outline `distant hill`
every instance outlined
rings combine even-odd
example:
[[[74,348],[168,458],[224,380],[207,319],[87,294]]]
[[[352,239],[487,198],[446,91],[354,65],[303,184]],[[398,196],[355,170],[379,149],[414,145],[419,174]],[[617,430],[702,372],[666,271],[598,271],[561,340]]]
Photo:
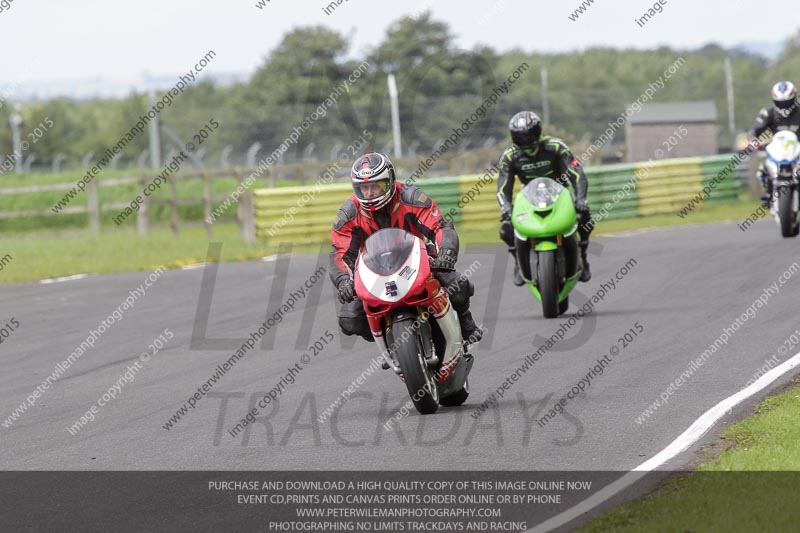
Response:
[[[186,73],[177,73],[173,75],[162,75],[154,76],[143,74],[125,79],[109,79],[101,77],[79,79],[57,80],[38,80],[22,82],[15,86],[14,95],[14,100],[25,102],[45,101],[53,98],[64,97],[80,101],[96,98],[125,98],[134,91],[142,93],[152,89],[158,91],[173,87],[180,75]],[[204,75],[204,81],[210,81],[218,87],[228,87],[240,82],[246,82],[252,73],[224,73],[212,74]]]

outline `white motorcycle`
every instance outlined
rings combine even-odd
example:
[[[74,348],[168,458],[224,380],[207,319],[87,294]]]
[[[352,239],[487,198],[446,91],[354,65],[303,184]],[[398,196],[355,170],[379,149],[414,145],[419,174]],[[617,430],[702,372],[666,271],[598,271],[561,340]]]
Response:
[[[800,208],[800,190],[798,178],[798,171],[800,171],[800,143],[796,134],[790,131],[780,131],[775,134],[772,140],[766,148],[767,159],[765,165],[771,185],[771,205],[770,212],[774,215],[779,226],[783,237],[796,237],[800,231],[800,219],[798,215]]]

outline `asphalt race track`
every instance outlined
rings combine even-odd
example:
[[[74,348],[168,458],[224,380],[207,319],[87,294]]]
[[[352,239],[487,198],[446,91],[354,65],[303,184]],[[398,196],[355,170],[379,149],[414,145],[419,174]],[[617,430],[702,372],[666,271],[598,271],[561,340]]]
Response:
[[[376,370],[332,419],[319,422],[318,417],[366,369],[377,352],[374,344],[340,338],[336,324],[333,288],[327,277],[230,370],[168,431],[163,426],[268,315],[320,265],[328,265],[323,255],[293,255],[266,261],[219,265],[205,336],[195,342],[207,349],[190,349],[198,313],[204,268],[168,272],[9,428],[0,427],[0,468],[7,470],[416,470],[630,470],[661,451],[710,407],[741,389],[796,328],[799,270],[700,367],[642,424],[636,420],[659,395],[798,259],[800,241],[782,239],[774,222],[763,220],[744,233],[733,223],[657,229],[597,238],[592,262],[594,280],[578,287],[571,313],[633,258],[636,262],[597,306],[505,392],[505,396],[475,420],[470,413],[567,319],[545,320],[530,291],[510,284],[511,265],[501,247],[462,250],[460,269],[479,261],[472,278],[477,288],[472,310],[491,332],[476,348],[470,398],[462,408],[443,408],[435,415],[423,417],[413,412],[388,431],[382,426],[409,400],[403,385],[391,371]],[[4,420],[147,276],[146,272],[90,277],[51,285],[31,284],[2,287],[4,315],[15,316],[21,326],[0,346],[5,362],[0,381],[0,422]],[[73,436],[68,429],[104,394],[166,328],[175,335],[96,416]],[[309,352],[306,348],[327,331],[336,336],[257,417],[257,422],[232,437],[228,431]],[[620,351],[584,391],[566,404],[565,413],[540,426],[536,422],[616,345]],[[664,468],[679,469],[692,461],[692,453],[719,434],[721,423]],[[638,323],[643,329],[625,349],[618,340]],[[762,393],[730,412],[725,423],[743,415]],[[773,392],[792,378],[786,374],[768,389]],[[798,348],[777,359],[789,360]]]

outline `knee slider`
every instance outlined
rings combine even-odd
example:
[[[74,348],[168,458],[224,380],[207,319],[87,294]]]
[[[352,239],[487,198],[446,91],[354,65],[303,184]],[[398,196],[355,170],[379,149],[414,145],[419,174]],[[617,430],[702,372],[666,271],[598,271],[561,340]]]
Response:
[[[363,335],[369,328],[366,320],[361,319],[354,317],[339,317],[339,324],[341,331],[347,335]]]
[[[466,291],[468,296],[470,297],[474,296],[475,288],[474,284],[468,279],[466,279],[462,280],[466,283],[467,287]]]
[[[460,277],[452,283],[452,291],[450,295],[451,305],[458,311],[464,311],[469,305],[469,299],[474,293],[474,285],[467,279]]]

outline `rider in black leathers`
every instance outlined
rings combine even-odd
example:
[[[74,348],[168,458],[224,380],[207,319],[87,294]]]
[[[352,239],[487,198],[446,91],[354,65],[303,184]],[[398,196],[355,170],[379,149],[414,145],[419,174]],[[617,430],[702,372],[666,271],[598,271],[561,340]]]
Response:
[[[579,244],[583,265],[581,281],[590,281],[591,275],[586,255],[589,243],[589,237],[593,227],[587,198],[588,184],[586,176],[581,165],[564,142],[558,138],[542,135],[542,124],[540,119],[533,111],[522,111],[513,116],[509,124],[513,145],[505,150],[499,162],[498,189],[497,195],[501,210],[501,220],[500,237],[508,246],[509,251],[515,260],[514,277],[514,284],[518,286],[525,285],[516,260],[516,250],[513,227],[511,222],[512,198],[515,176],[520,180],[523,186],[536,177],[551,177],[566,187],[574,189],[575,207],[579,217]]]
[[[793,83],[786,81],[782,81],[775,84],[772,91],[773,106],[761,110],[749,132],[750,140],[759,138],[764,132],[769,131],[773,134],[779,131],[788,130],[800,135],[800,105],[797,99],[797,90]],[[763,163],[757,174],[765,189],[761,199],[763,207],[768,207],[771,196],[771,184]]]

